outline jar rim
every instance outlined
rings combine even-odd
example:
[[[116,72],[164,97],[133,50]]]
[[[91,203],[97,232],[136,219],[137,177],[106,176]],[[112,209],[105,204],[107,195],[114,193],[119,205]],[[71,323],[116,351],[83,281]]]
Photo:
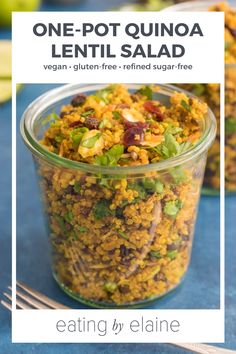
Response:
[[[150,172],[159,172],[170,168],[177,167],[192,160],[208,150],[214,139],[216,134],[216,120],[214,115],[210,108],[205,116],[205,129],[200,139],[192,148],[181,154],[155,163],[135,166],[106,166],[94,165],[67,159],[47,150],[43,145],[39,143],[34,135],[34,123],[44,110],[52,108],[59,102],[76,94],[81,93],[94,91],[105,87],[109,84],[67,84],[47,91],[32,102],[23,113],[20,124],[20,129],[21,135],[25,144],[31,150],[32,154],[42,159],[59,167],[63,167],[68,169],[81,170],[90,173],[101,173],[112,175],[123,174],[140,174]],[[157,84],[160,89],[159,93],[170,96],[175,92],[182,92],[186,93],[188,97],[197,97],[192,94],[184,90],[171,85],[161,84]],[[125,84],[128,89],[139,89],[141,84]]]

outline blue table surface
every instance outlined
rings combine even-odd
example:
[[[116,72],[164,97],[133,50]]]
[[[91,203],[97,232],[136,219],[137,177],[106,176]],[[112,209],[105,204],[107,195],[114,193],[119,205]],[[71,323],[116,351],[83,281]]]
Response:
[[[57,286],[51,276],[49,254],[46,232],[43,226],[41,210],[38,198],[38,191],[31,156],[21,141],[19,130],[19,123],[20,117],[24,110],[31,101],[42,93],[53,87],[53,85],[25,85],[17,97],[17,183],[18,187],[17,198],[18,211],[17,238],[17,278],[22,280],[36,289],[73,308],[87,308],[67,297]],[[215,309],[219,308],[219,202],[219,197],[202,197],[200,203],[191,263],[190,268],[182,285],[174,292],[158,301],[148,308],[163,309],[185,308],[196,309]],[[0,119],[1,123],[0,136],[1,147],[0,160],[0,197],[1,252],[0,261],[1,276],[0,281],[0,294],[4,291],[11,280],[11,179],[11,101],[0,107]],[[0,307],[0,354],[7,353],[71,353],[127,353],[131,350],[139,354],[145,351],[149,353],[184,353],[186,352],[163,344],[52,344],[11,344],[11,323],[10,313]],[[236,349],[236,335],[235,331],[236,311],[236,286],[235,281],[236,265],[234,261],[236,245],[234,218],[236,214],[236,196],[226,197],[226,343],[220,346]],[[76,7],[60,7],[44,5],[42,10],[103,10],[125,2],[116,0],[96,1],[90,0],[82,2]],[[10,31],[0,30],[0,38],[10,38]]]

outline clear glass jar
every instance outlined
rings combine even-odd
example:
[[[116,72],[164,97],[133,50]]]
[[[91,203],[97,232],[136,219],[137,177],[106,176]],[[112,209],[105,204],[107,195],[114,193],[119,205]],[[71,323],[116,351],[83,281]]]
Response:
[[[236,63],[226,63],[225,66],[225,188],[228,193],[236,192]],[[220,85],[205,85],[207,88],[204,93],[199,96],[206,101],[213,111],[217,120],[217,135],[214,143],[209,152],[207,161],[203,192],[206,194],[218,194],[220,187]],[[222,2],[215,0],[205,1],[190,1],[169,7],[162,11],[207,11],[211,6]],[[191,86],[192,86],[192,92],[196,93],[194,85],[181,85],[183,87],[191,91]],[[229,5],[234,9],[236,8],[236,1],[228,1]]]
[[[45,149],[39,142],[48,126],[44,119],[51,112],[59,113],[61,106],[70,100],[75,94],[82,93],[90,94],[105,87],[105,85],[88,85],[70,84],[50,91],[40,97],[29,106],[23,115],[21,123],[21,133],[25,143],[32,152],[42,194],[50,244],[52,251],[52,269],[54,277],[62,289],[72,297],[86,304],[97,307],[137,307],[161,297],[176,287],[181,281],[188,268],[190,257],[198,203],[208,149],[215,138],[216,124],[214,114],[209,109],[202,127],[202,137],[196,145],[181,155],[153,164],[128,167],[106,167],[81,163],[63,158]],[[176,88],[165,85],[158,85],[160,89],[155,98],[167,104]],[[141,85],[133,84],[128,86],[129,90],[137,90]]]

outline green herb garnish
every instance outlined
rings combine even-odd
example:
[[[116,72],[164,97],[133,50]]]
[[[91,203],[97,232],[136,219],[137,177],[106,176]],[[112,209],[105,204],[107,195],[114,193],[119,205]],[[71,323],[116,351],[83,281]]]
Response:
[[[151,88],[149,87],[151,86],[146,86],[142,87],[142,88],[138,90],[138,94],[139,93],[144,96],[149,100],[152,100],[153,98],[153,92]]]
[[[175,250],[171,251],[168,251],[167,253],[167,257],[171,259],[171,260],[175,259],[177,255],[177,251]]]
[[[194,84],[193,90],[192,91],[195,95],[200,96],[205,92],[205,86],[202,84]]]
[[[70,223],[73,219],[74,217],[72,212],[68,212],[65,216],[66,217],[64,217],[67,222]]]
[[[174,135],[179,133],[183,131],[183,129],[179,127],[177,127],[172,124],[171,124],[166,128],[165,133],[165,134],[169,133]]]
[[[82,113],[81,112],[81,117],[87,117],[94,113],[94,109],[89,109],[91,110],[86,111]]]
[[[165,203],[164,209],[164,213],[169,216],[174,217],[177,215],[179,211],[182,207],[182,202],[180,200],[177,200],[173,201],[169,201]]]
[[[121,114],[117,111],[113,111],[112,113],[113,117],[115,120],[119,120],[121,118]]]
[[[116,166],[117,164],[117,163],[121,157],[121,156],[124,152],[124,146],[119,144],[118,144],[116,145],[115,145],[109,150],[104,154],[100,156],[97,156],[95,159],[96,164],[103,166]]]
[[[78,181],[77,180],[74,184],[74,191],[77,193],[79,193],[81,189],[81,183]]]
[[[63,217],[62,217],[58,215],[55,216],[55,217],[60,228],[65,234],[67,234],[67,230],[65,225],[65,221],[64,221]]]
[[[236,118],[232,117],[228,117],[227,119],[226,117],[225,124],[225,133],[227,134],[231,134],[236,133]]]
[[[167,159],[173,157],[182,153],[188,150],[192,145],[192,143],[190,142],[185,142],[181,144],[178,143],[175,137],[170,133],[168,132],[164,134],[165,140],[163,143],[153,149],[160,155],[165,159]]]
[[[95,95],[94,96],[98,98],[98,99],[103,101],[104,103],[108,104],[109,102],[108,95],[113,92],[114,88],[114,86],[111,86],[107,87],[101,90],[97,91]]]
[[[79,226],[78,224],[77,228],[79,232],[83,233],[88,231],[88,228],[87,228],[83,226]]]
[[[149,254],[149,256],[159,259],[162,257],[160,253],[160,251],[150,251]]]
[[[142,181],[142,183],[145,189],[151,192],[153,192],[162,193],[163,191],[164,186],[163,185],[159,180],[155,180],[150,178],[144,178]]]
[[[110,293],[114,293],[117,288],[117,284],[113,282],[109,281],[105,283],[104,286],[104,290]]]
[[[191,108],[189,104],[184,100],[181,100],[181,104],[184,109],[189,112],[191,112]]]
[[[114,215],[114,211],[110,210],[109,205],[110,207],[110,202],[106,200],[99,200],[94,207],[93,212],[93,214],[96,220],[99,220],[103,218],[104,217],[111,216],[109,215]]]
[[[77,128],[73,130],[70,134],[70,136],[73,142],[77,147],[81,141],[84,134],[85,133],[88,131],[89,131],[89,129],[85,127],[80,127],[82,128]]]
[[[99,125],[99,129],[101,129],[106,128],[104,127],[111,128],[112,126],[112,124],[108,118],[104,118]]]
[[[57,143],[61,143],[64,138],[62,138],[64,137],[60,135],[56,135],[55,138],[54,138]]]
[[[82,140],[81,145],[82,147],[89,148],[93,148],[98,139],[100,138],[102,134],[101,133],[97,133],[97,134],[91,137],[84,140]]]
[[[125,239],[128,240],[129,239],[126,233],[122,232],[124,231],[117,230],[117,232],[119,235],[120,236]]]
[[[55,122],[55,120],[57,120],[59,118],[57,114],[55,113],[57,112],[54,112],[50,113],[47,117],[42,120],[42,125],[46,125],[46,124]]]

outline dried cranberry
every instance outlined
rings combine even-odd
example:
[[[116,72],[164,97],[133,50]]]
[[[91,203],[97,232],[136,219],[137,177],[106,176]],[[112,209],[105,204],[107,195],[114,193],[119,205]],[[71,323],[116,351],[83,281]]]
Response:
[[[150,126],[149,125],[148,123],[138,122],[132,122],[125,120],[124,119],[124,124],[127,129],[132,128],[137,128],[146,129]]]
[[[143,106],[145,110],[152,114],[157,121],[161,121],[165,118],[164,117],[163,113],[161,113],[160,108],[153,103],[152,101],[146,101]]]
[[[130,290],[128,285],[121,285],[123,286],[119,286],[119,290],[121,294],[127,294],[131,291]]]
[[[82,106],[85,103],[86,99],[86,95],[82,94],[79,94],[75,96],[71,101],[71,105],[74,107]]]
[[[127,147],[133,145],[140,145],[140,144],[144,139],[144,135],[143,128],[137,127],[133,127],[126,130],[123,139],[124,145]]]
[[[63,118],[67,115],[71,114],[73,111],[74,110],[70,110],[70,111],[61,112],[60,114],[60,118]]]
[[[75,122],[71,122],[69,125],[69,127],[82,127],[83,125],[84,124],[80,121],[73,121]]]
[[[99,125],[99,120],[97,118],[93,117],[87,117],[84,124],[88,129],[98,129]]]

